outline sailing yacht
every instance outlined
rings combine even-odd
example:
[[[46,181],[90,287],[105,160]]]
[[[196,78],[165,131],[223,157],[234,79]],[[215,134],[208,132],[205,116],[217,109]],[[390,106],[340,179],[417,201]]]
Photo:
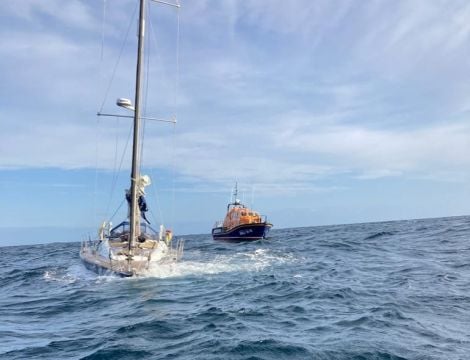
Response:
[[[141,128],[141,97],[142,67],[144,47],[145,16],[146,0],[139,0],[139,20],[135,96],[135,105],[133,106],[130,100],[121,98],[117,100],[117,105],[133,111],[133,135],[132,162],[130,178],[130,187],[126,192],[126,198],[128,205],[128,219],[113,227],[110,222],[103,222],[99,229],[97,239],[83,242],[80,251],[80,258],[86,267],[100,274],[114,274],[125,277],[144,275],[152,267],[165,263],[178,261],[182,256],[184,243],[181,239],[174,247],[172,243],[172,233],[161,225],[158,231],[151,227],[145,215],[148,208],[145,198],[145,188],[152,184],[149,176],[140,174]],[[168,5],[178,7],[179,5],[156,0],[151,0]],[[100,115],[109,116],[111,115],[97,113]]]

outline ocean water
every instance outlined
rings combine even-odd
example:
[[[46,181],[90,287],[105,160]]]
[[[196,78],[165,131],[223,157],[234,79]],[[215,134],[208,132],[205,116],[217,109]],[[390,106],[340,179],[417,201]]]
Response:
[[[378,359],[470,359],[470,217],[447,218],[273,230],[270,239],[251,243],[232,244],[215,242],[207,235],[185,236],[186,248],[183,262],[175,265],[162,267],[143,278],[123,279],[111,276],[98,276],[84,268],[79,259],[79,243],[55,243],[42,245],[3,247],[0,272],[0,359]]]

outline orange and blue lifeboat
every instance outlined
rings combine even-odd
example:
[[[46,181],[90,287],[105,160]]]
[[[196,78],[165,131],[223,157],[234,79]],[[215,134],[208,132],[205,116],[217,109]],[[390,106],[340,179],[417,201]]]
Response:
[[[212,230],[212,235],[215,240],[219,240],[235,242],[248,241],[252,241],[266,238],[272,225],[272,224],[268,222],[266,216],[261,215],[257,212],[245,207],[238,199],[231,203],[227,207],[227,213],[223,222],[216,222]]]

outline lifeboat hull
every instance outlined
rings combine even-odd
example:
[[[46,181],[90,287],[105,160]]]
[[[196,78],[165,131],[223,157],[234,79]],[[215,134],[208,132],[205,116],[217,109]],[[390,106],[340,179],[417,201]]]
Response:
[[[257,223],[253,224],[244,224],[236,226],[230,229],[225,229],[222,227],[217,227],[212,229],[212,235],[214,240],[218,240],[230,242],[238,242],[253,241],[266,238],[272,225],[273,224],[267,223]]]

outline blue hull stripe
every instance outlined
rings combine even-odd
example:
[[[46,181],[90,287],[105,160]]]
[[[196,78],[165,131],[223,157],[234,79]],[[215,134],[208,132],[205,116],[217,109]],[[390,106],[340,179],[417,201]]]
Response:
[[[224,231],[223,228],[214,228],[212,231],[212,235],[215,240],[238,241],[252,241],[264,238],[266,237],[272,225],[270,224],[262,223],[260,224],[248,224],[240,225],[234,228],[229,231]]]

